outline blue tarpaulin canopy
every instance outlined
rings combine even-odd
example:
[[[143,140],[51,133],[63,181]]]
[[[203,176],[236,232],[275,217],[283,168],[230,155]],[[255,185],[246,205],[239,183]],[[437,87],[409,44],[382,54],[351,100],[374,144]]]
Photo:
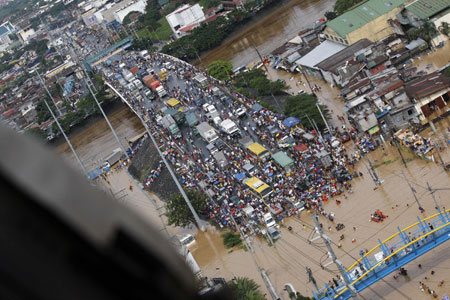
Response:
[[[283,123],[286,127],[290,128],[300,123],[302,121],[295,117],[290,117],[286,118],[283,122]]]
[[[257,112],[263,109],[264,107],[261,105],[257,103],[253,105],[252,108],[253,111]]]
[[[236,180],[240,181],[244,178],[246,177],[244,173],[238,173],[234,175],[234,176]]]

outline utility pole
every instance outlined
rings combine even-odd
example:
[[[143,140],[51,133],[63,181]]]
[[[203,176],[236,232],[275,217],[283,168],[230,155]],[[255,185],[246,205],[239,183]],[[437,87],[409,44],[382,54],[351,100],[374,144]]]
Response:
[[[115,130],[111,124],[108,118],[103,109],[98,101],[96,96],[94,92],[92,90],[86,79],[85,78],[85,82],[89,90],[95,101],[103,116],[111,130],[114,136],[120,147],[125,154],[128,159],[130,159],[130,157],[128,153],[119,138]]]
[[[308,267],[306,267],[306,271],[308,276],[308,282],[311,282],[314,286],[317,294],[318,292],[319,294],[319,289],[316,282],[315,278],[313,277],[312,270]]]
[[[434,141],[433,140],[432,144],[434,148],[435,149],[441,163],[441,164],[443,168],[445,172],[446,170],[445,164],[441,156],[439,149]]]
[[[369,158],[367,153],[366,157],[369,163],[369,165],[374,177],[375,184],[381,185],[382,182],[380,180],[374,168],[370,159]]]
[[[320,108],[320,106],[318,102],[316,102],[316,106],[326,126],[328,130],[328,132],[332,137],[333,135],[333,134],[326,119],[323,114]]]
[[[403,169],[401,172],[409,187],[411,191],[418,206],[418,208],[422,213],[424,210],[419,202],[419,201],[416,194],[416,190],[412,187],[410,183],[406,177],[406,174],[405,176]]]
[[[45,98],[43,98],[43,100],[47,108],[51,114],[51,115],[55,121],[59,129],[63,135],[71,150],[78,162],[82,170],[83,174],[87,177],[88,175],[83,163],[75,150],[69,139],[65,133],[63,129],[58,120],[51,109]],[[50,92],[49,95],[50,96],[51,96]]]
[[[179,191],[183,197],[189,208],[194,217],[195,221],[197,225],[202,231],[206,231],[205,226],[201,222],[199,217],[192,205],[183,188],[179,182],[171,167],[162,153],[153,135],[149,129],[146,122],[142,118],[139,114],[135,113],[141,121],[150,137],[154,146],[157,150],[159,155],[163,161],[169,172],[177,187]],[[127,101],[109,82],[105,81],[105,84],[109,87],[127,104]]]
[[[62,116],[62,114],[56,103],[54,99],[44,82],[40,75],[40,74],[36,68],[36,72],[39,79],[42,85],[46,91],[48,95],[52,101],[54,105],[55,106],[59,116]]]
[[[391,131],[391,138],[397,149],[401,158],[405,168],[407,168],[407,165],[402,153],[398,145],[398,143],[395,137],[394,136],[393,131]]]
[[[427,183],[428,191],[429,191],[435,204],[435,208],[439,211],[440,211],[440,208],[438,204],[434,194],[437,191],[433,189],[432,189],[428,182]]]
[[[313,212],[312,217],[312,218],[315,224],[315,230],[324,241],[326,246],[327,246],[328,252],[328,256],[331,258],[333,262],[338,268],[344,281],[346,287],[347,287],[351,294],[353,299],[358,299],[355,288],[351,285],[347,274],[342,264],[337,258],[330,244],[329,239],[323,232],[321,228],[318,220],[318,216],[314,213]]]
[[[270,76],[269,73],[268,69],[259,51],[255,45],[253,41],[252,44],[259,57],[261,62],[263,65],[266,71],[268,76]],[[280,109],[281,107],[278,101],[274,96],[272,92],[271,91],[271,95],[274,100],[276,103],[278,108]]]

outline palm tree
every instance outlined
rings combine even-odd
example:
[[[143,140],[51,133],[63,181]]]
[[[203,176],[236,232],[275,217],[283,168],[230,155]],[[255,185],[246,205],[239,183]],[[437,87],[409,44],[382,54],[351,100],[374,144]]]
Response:
[[[235,300],[265,300],[266,298],[263,293],[259,289],[259,285],[252,279],[244,277],[240,277],[236,279],[229,282],[228,285],[232,293]]]
[[[444,35],[448,37],[449,37],[450,33],[450,24],[446,22],[442,22],[440,26],[439,27],[439,31]]]

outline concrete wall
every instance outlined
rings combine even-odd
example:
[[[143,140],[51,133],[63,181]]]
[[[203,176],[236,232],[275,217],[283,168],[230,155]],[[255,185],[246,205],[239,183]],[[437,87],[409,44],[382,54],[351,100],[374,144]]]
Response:
[[[450,24],[450,12],[445,15],[439,17],[432,20],[438,30],[439,30],[439,28],[442,24],[444,22]],[[446,36],[440,33],[431,41],[432,45],[436,47],[440,42],[444,42],[448,40],[449,38]]]

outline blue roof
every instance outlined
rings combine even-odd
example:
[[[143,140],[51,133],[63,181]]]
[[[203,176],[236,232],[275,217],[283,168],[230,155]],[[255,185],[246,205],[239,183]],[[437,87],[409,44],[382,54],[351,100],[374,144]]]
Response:
[[[238,173],[234,175],[235,179],[239,181],[240,181],[246,177],[244,173]]]
[[[252,110],[257,112],[263,109],[264,107],[261,105],[257,103],[252,106]]]
[[[0,36],[6,34],[4,33],[9,33],[9,30],[4,26],[0,26]]]
[[[385,110],[379,114],[376,115],[377,120],[378,119],[384,116],[389,113],[389,110]]]
[[[300,123],[302,121],[295,117],[290,117],[286,118],[283,122],[283,123],[286,127],[290,128]]]

